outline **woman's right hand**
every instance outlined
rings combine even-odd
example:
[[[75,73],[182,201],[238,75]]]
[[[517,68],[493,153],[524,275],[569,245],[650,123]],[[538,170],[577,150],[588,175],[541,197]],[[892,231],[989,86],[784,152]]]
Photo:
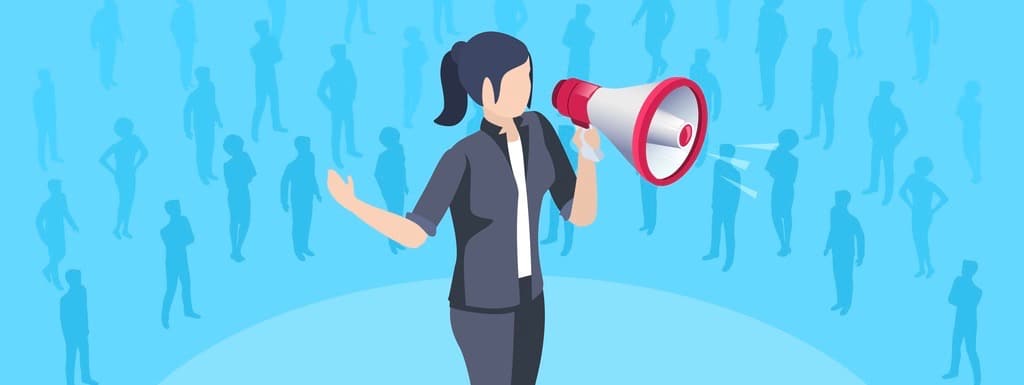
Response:
[[[347,183],[334,169],[328,171],[328,189],[333,198],[342,206],[348,209],[357,201],[354,191],[354,183],[350,175],[347,179]]]

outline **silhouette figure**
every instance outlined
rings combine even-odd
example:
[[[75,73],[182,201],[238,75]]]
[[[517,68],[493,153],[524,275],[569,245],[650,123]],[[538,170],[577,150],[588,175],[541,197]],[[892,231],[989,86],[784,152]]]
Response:
[[[760,105],[769,111],[772,107],[775,99],[776,67],[787,39],[788,35],[784,17],[777,11],[783,0],[766,0],[760,12],[757,41],[755,52],[759,57],[762,88],[762,101]]]
[[[928,77],[929,73],[931,45],[937,43],[939,29],[938,24],[938,20],[936,12],[932,5],[926,0],[912,0],[911,5],[911,13],[906,34],[911,36],[915,58],[916,68],[916,72],[913,79],[923,83]]]
[[[849,52],[849,57],[861,57],[863,52],[861,46],[860,41],[859,22],[860,16],[865,0],[844,0],[844,20],[850,49]]]
[[[641,199],[641,203],[643,218],[643,226],[638,230],[644,232],[648,235],[652,235],[655,229],[657,222],[657,187],[646,181],[641,179],[640,183]]]
[[[196,89],[190,93],[186,101],[184,111],[185,134],[187,138],[193,139],[193,128],[195,132],[197,170],[201,181],[205,186],[209,181],[218,179],[212,170],[212,160],[215,138],[215,126],[223,128],[216,102],[215,88],[210,79],[210,70],[206,67],[200,67],[195,70],[195,75],[198,85]]]
[[[767,162],[766,169],[774,181],[772,186],[771,211],[772,222],[781,245],[777,255],[784,257],[791,253],[790,243],[792,230],[792,209],[794,198],[794,186],[797,175],[799,160],[790,152],[797,146],[799,139],[797,133],[792,130],[784,130],[778,136],[779,145],[771,154]]]
[[[712,121],[717,120],[720,114],[722,101],[720,85],[716,76],[709,71],[708,64],[710,57],[710,52],[706,49],[697,49],[694,55],[694,63],[690,68],[690,75],[691,79],[700,84],[705,96]]]
[[[295,159],[287,165],[281,180],[281,204],[285,212],[292,211],[292,227],[293,249],[296,256],[300,261],[304,261],[307,256],[315,256],[314,252],[310,250],[308,243],[312,217],[313,199],[315,198],[318,202],[322,200],[317,180],[315,176],[315,157],[310,148],[310,137],[300,136],[295,139],[294,144],[298,154]]]
[[[549,229],[547,238],[539,243],[544,244],[549,244],[557,241],[558,235],[558,224],[564,221],[565,236],[561,256],[567,256],[571,251],[573,243],[575,226],[569,221],[563,219],[557,205],[551,204],[549,210]],[[558,131],[558,135],[571,165],[575,169],[578,158],[577,153],[571,144],[576,131],[574,125],[560,125]]]
[[[836,289],[837,303],[831,307],[832,311],[840,310],[840,315],[846,315],[849,311],[852,303],[854,258],[856,254],[856,266],[862,265],[865,252],[865,240],[863,230],[858,219],[849,212],[848,208],[852,195],[846,190],[835,192],[835,205],[831,211],[830,228],[824,253],[825,257],[831,253],[833,257],[833,270]]]
[[[973,278],[978,268],[977,262],[965,260],[962,267],[962,274],[955,279],[948,297],[948,302],[957,308],[956,312],[953,333],[951,362],[949,371],[941,378],[950,379],[957,377],[959,373],[961,351],[962,345],[966,345],[967,354],[972,368],[974,385],[979,385],[981,381],[981,368],[979,358],[976,350],[977,320],[977,308],[982,295],[982,290],[974,283]]]
[[[87,297],[86,289],[82,284],[80,270],[67,270],[66,277],[69,287],[67,292],[62,297],[60,301],[60,315],[61,325],[66,347],[65,376],[67,385],[74,385],[75,365],[77,356],[81,372],[81,379],[84,384],[93,385],[99,384],[91,377],[90,362],[90,354],[88,338],[89,332]]]
[[[251,48],[250,53],[255,65],[255,80],[256,102],[252,119],[252,137],[254,142],[258,142],[259,136],[259,126],[267,100],[269,99],[273,129],[279,132],[286,132],[281,123],[279,111],[277,78],[276,77],[276,64],[283,60],[278,41],[269,31],[269,23],[265,20],[259,20],[254,25],[255,30],[259,37],[258,42]]]
[[[437,43],[442,43],[441,28],[442,20],[443,18],[447,33],[453,35],[458,34],[454,27],[453,15],[453,9],[452,0],[434,0],[433,29],[434,36]]]
[[[515,35],[525,25],[527,18],[527,12],[525,4],[523,0],[495,0],[495,14],[497,29],[501,32],[511,35]]]
[[[563,45],[569,48],[569,55],[568,76],[583,79],[589,79],[590,75],[590,51],[595,37],[595,33],[586,23],[591,11],[590,6],[585,4],[577,4],[575,18],[569,21],[563,36]]]
[[[119,118],[115,123],[114,130],[120,140],[109,147],[101,156],[100,162],[103,167],[113,174],[118,192],[119,200],[117,214],[117,220],[113,233],[117,239],[126,238],[131,239],[132,235],[128,230],[131,212],[135,195],[137,170],[148,157],[148,150],[139,137],[133,133],[134,125],[132,121],[126,118]],[[114,166],[109,163],[110,156],[114,156]]]
[[[832,36],[831,29],[818,29],[817,42],[812,52],[812,71],[811,75],[812,99],[811,133],[804,139],[812,139],[818,137],[821,115],[823,111],[826,128],[824,149],[828,149],[832,146],[834,131],[834,103],[838,74],[838,58],[829,46]]]
[[[257,173],[249,155],[243,150],[244,142],[240,136],[230,135],[225,138],[223,145],[224,150],[231,157],[224,165],[224,174],[228,192],[228,205],[230,217],[229,229],[232,248],[231,258],[237,262],[241,262],[245,259],[240,252],[250,226],[251,214],[251,207],[249,186]]]
[[[356,78],[351,61],[346,56],[346,46],[341,44],[331,46],[331,53],[334,59],[334,65],[322,75],[317,91],[317,95],[321,102],[331,112],[331,146],[333,160],[337,167],[343,167],[340,154],[340,140],[342,125],[345,128],[347,151],[352,157],[359,158],[363,155],[356,150],[354,135],[354,120],[353,107],[356,89]]]
[[[117,46],[123,39],[122,32],[119,23],[119,15],[118,8],[113,0],[104,0],[104,6],[95,15],[92,21],[90,34],[92,48],[99,51],[100,59],[99,65],[101,86],[105,89],[109,89],[118,84],[113,80],[113,75]]]
[[[933,164],[930,158],[922,157],[914,161],[914,173],[907,178],[900,190],[900,197],[912,210],[912,232],[919,263],[919,270],[914,277],[919,277],[926,274],[930,278],[934,272],[931,261],[928,234],[934,214],[948,202],[948,198],[942,190],[927,178],[933,170]],[[933,197],[938,197],[938,202],[933,206]]]
[[[178,6],[173,13],[170,28],[179,52],[179,73],[183,88],[187,89],[191,88],[195,45],[197,41],[194,8],[190,0],[177,0]]]
[[[160,234],[166,250],[166,289],[163,301],[161,319],[164,329],[169,329],[169,311],[176,292],[178,283],[180,282],[185,316],[190,318],[199,319],[200,317],[194,310],[192,304],[190,273],[188,265],[186,248],[194,242],[194,236],[189,221],[181,212],[180,202],[176,200],[170,200],[165,203],[165,210],[170,217],[168,224],[161,230]]]
[[[735,156],[735,146],[728,144],[720,145],[721,158],[715,162],[712,198],[711,246],[708,254],[702,258],[706,261],[718,258],[721,232],[725,232],[726,257],[722,271],[727,272],[732,266],[735,250],[735,222],[740,196],[740,190],[737,185],[742,182],[739,170],[727,160]]]
[[[730,14],[731,0],[716,0],[716,13],[718,25],[717,26],[718,29],[716,39],[720,41],[725,41],[728,37],[730,26]]]
[[[879,88],[879,94],[873,101],[869,115],[869,131],[872,142],[871,163],[871,178],[869,186],[863,194],[870,194],[878,191],[879,166],[883,166],[886,186],[882,205],[886,205],[891,201],[893,180],[893,166],[896,147],[902,142],[908,132],[908,127],[905,119],[902,110],[893,104],[892,98],[895,88],[894,84],[890,82],[881,82]],[[900,131],[895,131],[898,125]]]
[[[355,15],[358,9],[360,15],[360,19],[364,33],[368,35],[373,35],[374,33],[370,28],[368,17],[368,7],[367,0],[348,0],[348,9],[345,27],[345,36],[346,42],[351,42],[351,28],[355,19]]]
[[[285,22],[287,4],[286,0],[268,0],[268,5],[271,17],[271,34],[279,41],[281,39]]]
[[[405,88],[404,99],[403,119],[404,127],[408,128],[412,128],[412,119],[421,97],[422,83],[422,72],[427,60],[427,51],[420,37],[419,29],[409,27],[405,31],[405,38],[408,45],[403,50],[403,71]]]
[[[62,162],[57,150],[56,121],[56,109],[55,90],[49,70],[40,70],[38,74],[39,86],[35,92],[33,98],[33,109],[34,117],[38,133],[38,161],[40,166],[44,171],[47,169],[46,158],[47,145],[49,149],[50,160],[56,163]]]
[[[963,147],[965,156],[972,174],[972,183],[979,183],[981,180],[981,171],[980,138],[982,107],[978,99],[980,92],[980,86],[978,82],[974,81],[969,81],[965,87],[964,94],[961,98],[957,108],[957,114],[963,124]]]
[[[374,176],[385,202],[387,210],[398,215],[405,213],[405,198],[409,191],[407,182],[404,150],[400,140],[400,134],[398,130],[392,127],[384,127],[379,136],[379,140],[385,149],[379,156],[376,165]],[[390,239],[388,239],[389,247],[392,254],[396,254],[400,249],[404,251],[405,247]]]
[[[674,23],[675,13],[669,0],[642,0],[642,4],[631,24],[635,26],[640,22],[641,18],[645,18],[645,49],[652,58],[652,64],[648,81],[653,81],[667,70],[668,64],[662,54],[662,46]]]
[[[49,197],[41,206],[36,217],[36,227],[38,235],[47,248],[49,261],[42,271],[45,279],[52,284],[59,290],[64,290],[59,278],[59,264],[66,255],[65,222],[69,225],[74,232],[78,232],[78,228],[69,211],[66,198],[62,190],[62,181],[54,179],[48,182]]]

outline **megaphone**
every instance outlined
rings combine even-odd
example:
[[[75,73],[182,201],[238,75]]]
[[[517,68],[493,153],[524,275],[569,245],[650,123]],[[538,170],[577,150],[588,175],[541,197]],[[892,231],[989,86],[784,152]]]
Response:
[[[605,88],[583,80],[572,78],[559,81],[553,90],[552,103],[559,113],[571,119],[574,124],[584,128],[597,127],[630,162],[643,178],[654,185],[667,186],[680,179],[692,166],[698,157],[706,136],[707,106],[703,92],[694,81],[681,77],[671,77],[660,82],[623,88]]]

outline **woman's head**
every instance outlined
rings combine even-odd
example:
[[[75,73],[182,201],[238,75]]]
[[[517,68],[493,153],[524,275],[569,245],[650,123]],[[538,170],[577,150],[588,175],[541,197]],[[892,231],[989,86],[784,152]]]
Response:
[[[476,35],[467,41],[455,43],[442,60],[441,69],[441,79],[444,98],[444,109],[435,121],[438,125],[451,126],[458,124],[465,115],[467,104],[467,96],[483,108],[486,113],[508,118],[519,117],[531,103],[532,95],[532,65],[529,52],[524,43],[509,35],[497,32],[485,32]]]

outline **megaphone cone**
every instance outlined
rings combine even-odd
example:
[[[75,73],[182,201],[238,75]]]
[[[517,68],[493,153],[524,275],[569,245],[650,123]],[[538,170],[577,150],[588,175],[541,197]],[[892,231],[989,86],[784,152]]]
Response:
[[[573,123],[584,128],[595,127],[603,133],[630,162],[643,178],[655,185],[666,186],[680,179],[693,165],[702,147],[706,133],[707,111],[706,102],[702,91],[696,83],[689,79],[680,77],[671,77],[660,82],[624,88],[606,88],[578,79],[572,78],[559,81],[553,91],[552,102],[559,113],[571,119]]]

